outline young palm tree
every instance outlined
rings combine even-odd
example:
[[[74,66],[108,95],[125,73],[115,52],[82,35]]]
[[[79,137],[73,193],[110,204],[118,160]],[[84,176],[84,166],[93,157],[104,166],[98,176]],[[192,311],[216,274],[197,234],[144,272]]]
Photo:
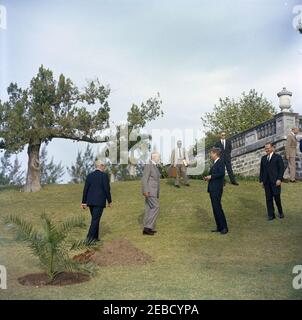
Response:
[[[16,226],[20,240],[28,244],[31,249],[33,254],[38,257],[43,268],[46,272],[51,283],[59,273],[66,271],[81,271],[87,273],[94,273],[95,269],[91,263],[87,263],[85,264],[72,260],[69,255],[70,251],[83,249],[88,247],[86,240],[70,243],[67,238],[70,232],[75,228],[84,226],[84,216],[79,216],[68,219],[64,222],[57,225],[45,214],[41,214],[42,228],[42,232],[37,231],[33,226],[32,223],[26,221],[17,216],[13,215],[8,216],[6,220]]]

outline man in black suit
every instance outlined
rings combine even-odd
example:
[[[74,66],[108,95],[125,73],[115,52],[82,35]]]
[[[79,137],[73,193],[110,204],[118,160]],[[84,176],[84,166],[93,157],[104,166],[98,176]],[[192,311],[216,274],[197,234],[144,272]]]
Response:
[[[84,188],[83,193],[82,203],[81,205],[84,210],[89,207],[92,219],[91,220],[91,224],[88,233],[87,238],[87,242],[90,243],[95,241],[99,241],[99,224],[103,211],[106,206],[106,200],[108,203],[108,207],[111,208],[112,202],[110,188],[109,178],[105,170],[105,164],[100,160],[96,160],[96,170],[88,175],[86,179]]]
[[[220,136],[220,140],[216,142],[215,147],[220,149],[221,151],[221,159],[222,159],[224,163],[229,177],[232,185],[239,185],[236,181],[232,168],[231,159],[232,146],[231,141],[227,140],[226,138],[226,134],[225,132],[221,132]]]
[[[284,164],[281,156],[275,153],[272,143],[266,143],[265,148],[266,155],[262,156],[260,167],[260,182],[265,190],[267,210],[268,214],[268,220],[272,220],[275,219],[275,212],[273,200],[275,200],[276,206],[277,206],[280,219],[284,218],[284,216],[281,201],[281,186],[283,178],[284,170]]]
[[[210,195],[211,202],[216,223],[217,228],[212,232],[219,232],[222,234],[228,234],[228,229],[227,222],[225,216],[221,203],[222,196],[223,192],[225,172],[225,166],[223,161],[220,157],[221,150],[218,148],[213,147],[211,151],[210,156],[214,163],[209,172],[209,176],[204,177],[204,181],[208,181],[208,191]]]

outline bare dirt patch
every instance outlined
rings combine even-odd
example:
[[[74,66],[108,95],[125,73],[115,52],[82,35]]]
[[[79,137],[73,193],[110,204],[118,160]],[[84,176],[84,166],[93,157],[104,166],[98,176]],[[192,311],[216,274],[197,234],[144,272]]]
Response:
[[[57,286],[62,286],[75,284],[85,282],[89,280],[91,280],[90,279],[89,275],[77,272],[63,272],[58,274],[52,282],[49,282],[49,278],[46,273],[40,273],[28,274],[19,278],[18,279],[19,283],[25,286],[34,286],[39,287],[48,285]]]
[[[75,256],[74,259],[78,261],[83,263],[92,262],[100,266],[134,266],[145,265],[153,261],[152,257],[133,246],[131,242],[125,239],[119,240],[113,240],[106,243],[97,251],[89,250],[82,254]]]

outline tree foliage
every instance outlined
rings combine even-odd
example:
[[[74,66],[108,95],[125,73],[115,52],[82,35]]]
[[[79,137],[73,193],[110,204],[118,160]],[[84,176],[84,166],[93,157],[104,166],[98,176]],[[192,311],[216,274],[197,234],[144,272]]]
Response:
[[[219,105],[215,105],[213,112],[204,114],[206,115],[201,118],[204,126],[208,130],[207,135],[210,140],[215,136],[222,131],[224,131],[230,136],[234,135],[246,130],[270,119],[277,113],[271,102],[269,102],[262,94],[258,94],[253,88],[247,95],[244,91],[241,97],[237,100],[227,97],[219,100]]]
[[[41,183],[42,185],[53,184],[57,184],[61,182],[62,182],[62,177],[64,176],[65,170],[61,163],[55,164],[53,156],[49,162],[48,160],[48,156],[46,148],[46,145],[44,145],[41,151],[40,157],[41,177]]]
[[[88,143],[86,149],[82,155],[82,151],[78,151],[76,161],[74,164],[73,163],[69,169],[68,167],[68,171],[71,177],[71,179],[70,183],[80,183],[84,182],[88,174],[92,172],[95,168],[95,157],[92,148]]]
[[[22,167],[17,156],[15,158],[13,162],[11,159],[11,155],[10,153],[6,151],[3,155],[0,160],[0,185],[12,185],[19,186],[23,185],[24,181],[24,170],[22,170]]]

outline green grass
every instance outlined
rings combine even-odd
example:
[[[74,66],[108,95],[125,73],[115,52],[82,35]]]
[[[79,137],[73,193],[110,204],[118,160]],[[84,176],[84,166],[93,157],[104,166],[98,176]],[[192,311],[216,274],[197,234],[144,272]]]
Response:
[[[223,199],[223,203],[231,232],[225,236],[209,232],[215,226],[205,182],[192,181],[190,188],[175,189],[166,179],[161,184],[161,211],[157,226],[158,234],[153,237],[141,236],[141,223],[143,215],[143,202],[138,181],[116,183],[112,185],[114,207],[105,211],[101,224],[103,232],[102,238],[105,242],[114,239],[128,239],[137,247],[153,257],[154,262],[146,266],[128,267],[102,267],[97,276],[87,283],[63,287],[48,287],[36,288],[24,287],[17,282],[18,277],[26,274],[40,271],[38,261],[23,244],[15,241],[11,231],[1,221],[0,226],[0,264],[6,265],[8,273],[8,290],[0,290],[0,299],[302,299],[302,290],[294,290],[292,286],[293,275],[292,270],[295,265],[302,264],[302,183],[284,185],[282,197],[286,219],[267,222],[263,190],[256,181],[241,181],[239,188],[227,183]],[[45,187],[40,193],[27,194],[11,189],[0,189],[0,218],[10,214],[16,214],[39,224],[39,216],[44,211],[59,222],[69,216],[83,213],[79,206],[83,185],[59,185]],[[82,230],[76,235],[80,240],[86,236],[86,230]],[[87,224],[89,221],[89,214],[86,210]]]

